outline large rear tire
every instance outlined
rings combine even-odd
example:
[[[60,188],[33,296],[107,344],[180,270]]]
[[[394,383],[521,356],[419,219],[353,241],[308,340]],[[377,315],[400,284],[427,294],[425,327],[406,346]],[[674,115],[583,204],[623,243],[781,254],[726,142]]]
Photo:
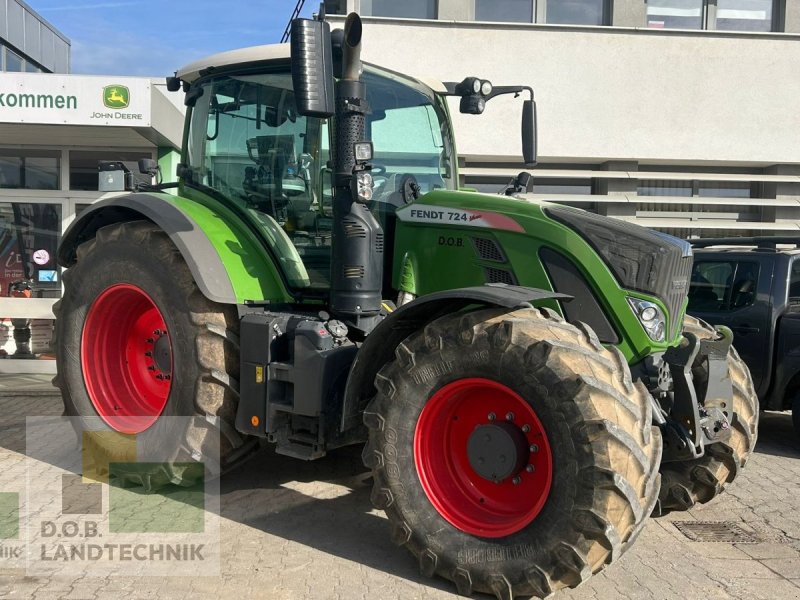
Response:
[[[658,497],[661,432],[651,424],[651,399],[642,384],[632,384],[628,367],[619,351],[605,349],[588,327],[569,325],[554,313],[525,308],[511,313],[490,309],[440,318],[406,339],[376,378],[377,393],[363,416],[371,434],[363,456],[374,477],[373,504],[387,513],[395,542],[405,546],[418,560],[422,574],[454,580],[460,594],[485,591],[503,599],[519,595],[546,596],[560,588],[576,586],[620,556],[638,536]]]
[[[238,321],[235,307],[212,303],[200,293],[182,256],[166,234],[150,222],[136,221],[102,227],[94,238],[77,247],[77,263],[64,272],[65,295],[56,305],[55,345],[58,373],[54,381],[60,388],[67,416],[77,417],[76,430],[104,431],[108,434],[84,436],[84,451],[92,455],[100,476],[109,463],[115,463],[114,474],[122,484],[140,485],[152,490],[167,484],[192,485],[201,477],[216,476],[251,451],[253,443],[238,436],[233,426],[238,399]],[[147,444],[140,444],[134,462],[126,449],[132,436],[147,437]],[[171,419],[163,417],[197,417],[190,419]]]
[[[748,368],[732,346],[727,358],[733,394],[731,407],[718,406],[728,413],[732,431],[728,442],[708,445],[703,456],[695,460],[665,463],[661,468],[662,482],[658,512],[662,514],[677,510],[687,510],[698,504],[706,503],[718,495],[731,483],[746,464],[754,448],[757,438],[759,411],[759,403]],[[692,333],[699,339],[715,339],[719,336],[712,327],[703,321],[687,315],[684,320],[684,331]],[[704,397],[708,376],[708,365],[703,359],[693,364],[692,373],[698,397]]]

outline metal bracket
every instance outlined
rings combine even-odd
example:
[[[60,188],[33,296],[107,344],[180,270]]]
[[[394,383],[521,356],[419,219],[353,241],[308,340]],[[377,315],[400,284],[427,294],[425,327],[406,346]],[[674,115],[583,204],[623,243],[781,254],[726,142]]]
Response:
[[[694,334],[685,331],[683,341],[679,346],[670,348],[664,353],[664,361],[668,364],[673,382],[673,402],[670,420],[661,426],[665,444],[663,462],[696,458],[704,454],[706,445],[726,441],[731,437],[730,414],[732,390],[727,361],[733,335],[727,327],[721,327],[716,330],[720,335],[719,339],[698,340]],[[698,358],[708,360],[708,379],[704,398],[698,398],[691,370]]]

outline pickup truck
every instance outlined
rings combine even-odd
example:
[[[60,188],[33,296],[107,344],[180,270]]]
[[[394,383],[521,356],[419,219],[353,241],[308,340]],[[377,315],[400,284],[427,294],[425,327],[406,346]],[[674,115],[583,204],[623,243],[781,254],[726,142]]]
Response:
[[[695,256],[688,297],[688,313],[711,324],[728,326],[734,333],[733,344],[749,368],[762,410],[792,410],[795,430],[800,436],[800,237],[777,237],[712,238],[691,240]]]

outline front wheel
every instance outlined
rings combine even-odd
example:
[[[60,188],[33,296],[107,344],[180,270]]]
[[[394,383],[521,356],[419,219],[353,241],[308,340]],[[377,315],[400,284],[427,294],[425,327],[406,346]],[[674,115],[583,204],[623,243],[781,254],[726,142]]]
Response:
[[[661,432],[651,424],[651,399],[642,385],[632,383],[627,365],[619,352],[605,349],[588,327],[569,325],[554,313],[525,308],[511,313],[490,309],[439,318],[398,345],[395,360],[385,366],[375,379],[378,392],[363,416],[371,434],[363,456],[374,477],[373,504],[388,514],[394,541],[407,547],[418,560],[422,573],[452,579],[462,595],[483,591],[504,599],[519,595],[546,596],[558,589],[577,585],[624,553],[640,532],[658,497]]]
[[[731,406],[727,406],[718,401],[716,406],[730,415],[731,437],[727,442],[720,442],[706,446],[704,456],[693,460],[665,463],[662,468],[662,485],[658,512],[662,514],[677,510],[687,510],[698,504],[706,503],[718,495],[735,479],[750,457],[756,444],[759,413],[759,403],[748,368],[735,349],[731,346],[727,359],[732,388]],[[687,315],[684,320],[684,332],[692,333],[699,339],[716,339],[718,334],[712,327],[703,321]],[[698,398],[703,398],[707,387],[708,367],[706,360],[701,358],[692,367],[692,375]]]
[[[98,435],[82,435],[85,453],[93,458],[98,471],[115,463],[115,475],[124,483],[138,484],[152,490],[167,484],[191,485],[205,474],[216,475],[248,452],[252,443],[238,437],[233,426],[238,397],[235,378],[238,370],[238,322],[235,308],[212,303],[200,293],[183,258],[165,233],[149,222],[137,221],[102,227],[95,237],[77,248],[77,263],[64,273],[65,295],[55,308],[56,322],[57,385],[61,391],[67,416],[75,417],[78,430],[98,431]],[[126,456],[127,441],[137,439],[134,456]],[[153,461],[141,460],[146,456],[156,457]]]

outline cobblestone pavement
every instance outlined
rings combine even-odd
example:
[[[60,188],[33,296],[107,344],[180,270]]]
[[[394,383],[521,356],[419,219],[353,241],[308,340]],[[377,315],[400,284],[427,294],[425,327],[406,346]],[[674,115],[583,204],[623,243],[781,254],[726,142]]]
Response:
[[[390,542],[384,516],[369,508],[369,482],[361,467],[358,449],[346,449],[313,463],[300,462],[265,451],[221,481],[221,576],[171,577],[53,577],[27,576],[21,570],[0,570],[0,598],[238,598],[346,598],[455,598],[454,589],[447,581],[426,579],[419,575],[414,559]],[[800,445],[794,436],[789,414],[764,413],[758,447],[748,466],[728,492],[701,508],[651,520],[634,547],[613,565],[577,589],[556,594],[558,600],[615,599],[800,599]],[[54,397],[0,397],[0,472],[19,460],[24,449],[24,417],[28,415],[60,415],[60,401]],[[688,539],[673,523],[687,521],[732,522],[751,535],[755,543],[698,542]]]

